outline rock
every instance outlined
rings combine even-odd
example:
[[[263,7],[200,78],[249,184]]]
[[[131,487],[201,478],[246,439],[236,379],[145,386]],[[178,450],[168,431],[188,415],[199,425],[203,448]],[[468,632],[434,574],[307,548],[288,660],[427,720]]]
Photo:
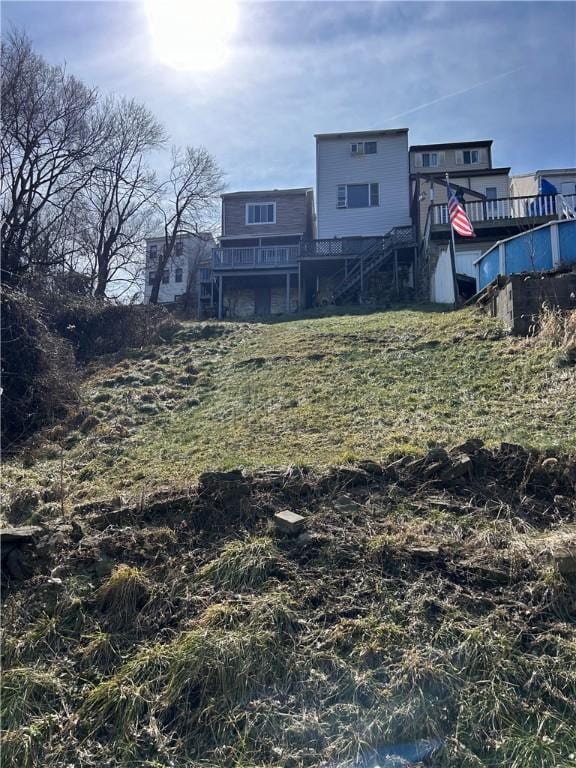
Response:
[[[29,488],[23,488],[12,496],[6,512],[6,516],[10,523],[17,524],[22,522],[27,519],[38,506],[41,500],[41,496],[35,489]]]
[[[452,454],[457,453],[455,454],[463,453],[469,455],[473,455],[479,451],[484,446],[484,442],[478,438],[472,438],[459,445],[458,445],[451,449],[450,453]]]
[[[572,580],[576,579],[576,541],[568,543],[564,543],[554,550],[553,555],[553,560],[561,575],[565,578],[572,581]]]
[[[473,467],[473,463],[469,456],[463,455],[458,458],[441,472],[441,479],[446,480],[452,480],[466,475],[471,476]]]
[[[277,528],[282,531],[289,534],[295,535],[301,532],[305,524],[305,518],[289,510],[284,510],[275,514],[273,519]]]
[[[341,496],[336,499],[333,503],[334,507],[341,512],[354,512],[358,510],[361,506],[359,503],[347,496]]]

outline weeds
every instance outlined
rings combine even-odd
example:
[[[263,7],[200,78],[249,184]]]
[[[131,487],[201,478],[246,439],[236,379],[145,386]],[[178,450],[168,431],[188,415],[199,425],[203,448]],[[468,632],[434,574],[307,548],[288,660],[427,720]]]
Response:
[[[204,566],[199,573],[199,578],[210,580],[216,589],[240,590],[252,590],[262,586],[271,576],[280,574],[282,570],[282,558],[275,544],[269,537],[256,537],[243,541],[233,541],[226,545],[218,557]]]
[[[51,672],[46,671],[33,667],[16,667],[4,671],[0,683],[1,698],[0,705],[1,720],[4,728],[10,730],[26,723],[32,718],[43,716],[55,711],[59,708],[64,691],[62,682]]]
[[[151,588],[148,580],[141,570],[127,565],[119,565],[112,573],[107,581],[101,586],[96,595],[99,608],[106,616],[111,625],[121,628],[129,626],[148,601],[151,595]]]

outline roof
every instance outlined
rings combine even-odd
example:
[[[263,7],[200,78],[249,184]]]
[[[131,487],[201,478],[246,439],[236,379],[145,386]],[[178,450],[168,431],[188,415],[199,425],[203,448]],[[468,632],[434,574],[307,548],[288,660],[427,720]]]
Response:
[[[472,169],[467,167],[460,170],[450,170],[449,173],[450,178],[461,178],[485,176],[498,175],[508,175],[511,169],[510,167],[487,168],[481,169]],[[435,168],[423,169],[419,168],[418,170],[412,173],[412,177],[420,175],[428,177],[433,175],[445,177],[446,171],[440,168]]]
[[[233,197],[252,196],[266,197],[267,196],[290,195],[299,195],[314,191],[312,187],[305,187],[303,188],[275,189],[265,190],[254,190],[240,191],[221,194],[222,199]]]
[[[383,129],[368,131],[342,132],[328,133],[315,134],[315,139],[330,139],[353,138],[359,139],[369,137],[405,134],[409,133],[407,128],[398,128],[396,129]]]
[[[207,240],[214,239],[213,233],[209,231],[195,233],[186,231],[178,232],[178,237],[195,237],[202,240]],[[146,241],[159,240],[164,240],[165,236],[163,232],[159,234],[152,235],[145,238]]]
[[[576,175],[576,168],[558,168],[556,169],[549,169],[537,170],[532,172],[521,174],[515,174],[513,178],[522,178],[543,175]]]
[[[414,145],[410,147],[410,152],[417,151],[439,150],[448,149],[455,149],[474,148],[490,146],[493,144],[493,140],[475,140],[477,141],[459,142],[451,142],[428,144]]]

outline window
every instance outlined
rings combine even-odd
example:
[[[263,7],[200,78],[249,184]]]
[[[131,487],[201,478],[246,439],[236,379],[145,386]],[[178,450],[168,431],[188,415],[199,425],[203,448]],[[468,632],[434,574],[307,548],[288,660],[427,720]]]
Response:
[[[351,154],[355,155],[372,154],[377,154],[377,141],[367,141],[365,142],[356,142],[351,144]]]
[[[477,164],[480,162],[478,150],[465,150],[460,153],[457,152],[456,155],[457,163],[466,165]]]
[[[175,271],[175,283],[179,283],[183,282],[183,269],[181,268],[176,268]]]
[[[148,276],[148,280],[149,284],[153,284],[155,277],[155,273],[154,271],[150,271]]]
[[[183,251],[183,241],[181,240],[177,240],[175,244],[175,254],[178,255],[182,255]]]
[[[434,167],[438,167],[438,154],[434,152],[435,153],[422,153],[422,166],[427,168]]]
[[[157,255],[157,250],[158,246],[156,245],[150,245],[149,248],[149,253],[150,257],[155,258]]]
[[[498,204],[496,200],[498,196],[498,192],[496,187],[486,187],[486,209],[488,216],[492,217],[496,217],[498,213]]]
[[[276,203],[250,203],[246,205],[246,224],[273,224],[276,220]]]
[[[337,192],[337,208],[354,208],[375,207],[379,206],[379,187],[378,183],[360,184],[339,185]]]
[[[163,272],[162,279],[162,283],[164,284],[168,284],[170,281],[170,274],[169,270],[164,270]]]

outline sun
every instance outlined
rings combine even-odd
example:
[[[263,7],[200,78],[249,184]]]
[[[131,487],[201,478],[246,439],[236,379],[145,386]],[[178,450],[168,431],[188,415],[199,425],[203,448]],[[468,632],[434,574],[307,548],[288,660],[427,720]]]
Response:
[[[145,7],[156,56],[167,65],[179,70],[211,70],[221,67],[228,57],[230,50],[230,41],[236,29],[238,18],[238,0],[145,0]]]

